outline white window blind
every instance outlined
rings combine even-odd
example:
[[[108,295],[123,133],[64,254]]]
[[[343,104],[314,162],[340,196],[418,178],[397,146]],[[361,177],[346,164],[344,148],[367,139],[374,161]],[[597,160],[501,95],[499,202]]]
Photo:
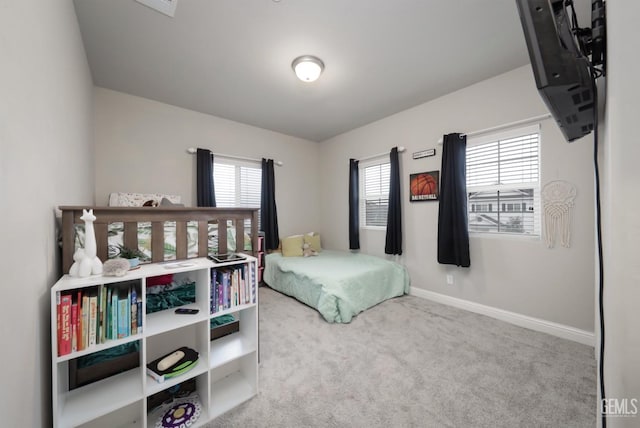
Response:
[[[360,200],[361,206],[360,210],[361,214],[361,225],[369,227],[386,227],[387,221],[389,191],[390,173],[390,164],[388,160],[384,160],[374,164],[371,164],[361,167],[361,195]]]
[[[468,203],[469,232],[518,234],[540,236],[540,194],[539,125],[473,140],[469,140],[466,152],[466,167]]]
[[[232,207],[237,206],[236,197],[236,165],[225,164],[217,162],[214,162],[214,181],[216,204],[219,207]]]
[[[216,205],[219,207],[241,207],[260,208],[261,204],[261,185],[262,171],[260,165],[256,165],[246,162],[242,162],[216,157],[214,163],[214,183],[216,199]],[[250,220],[245,221],[245,228],[250,228]]]

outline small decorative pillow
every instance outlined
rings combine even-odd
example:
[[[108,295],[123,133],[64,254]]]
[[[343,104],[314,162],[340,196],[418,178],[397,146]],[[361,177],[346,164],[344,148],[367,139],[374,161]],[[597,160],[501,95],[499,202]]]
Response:
[[[295,235],[282,239],[282,255],[285,257],[294,257],[303,255],[303,246],[304,240],[302,235]]]
[[[304,235],[304,243],[305,243],[309,244],[310,248],[315,251],[318,252],[322,251],[321,244],[320,235],[316,233],[312,232],[309,233]]]

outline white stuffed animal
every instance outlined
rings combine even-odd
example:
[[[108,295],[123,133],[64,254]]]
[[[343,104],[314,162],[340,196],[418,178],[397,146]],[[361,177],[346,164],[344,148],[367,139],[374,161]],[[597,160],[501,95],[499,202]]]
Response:
[[[318,254],[316,250],[312,249],[309,243],[304,243],[303,246],[303,256],[306,257],[319,255]]]

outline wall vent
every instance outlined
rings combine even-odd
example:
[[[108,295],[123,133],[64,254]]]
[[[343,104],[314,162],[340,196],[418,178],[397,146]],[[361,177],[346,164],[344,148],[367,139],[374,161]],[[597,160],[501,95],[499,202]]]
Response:
[[[170,17],[174,17],[175,12],[177,5],[178,0],[135,0],[135,1],[155,10]]]

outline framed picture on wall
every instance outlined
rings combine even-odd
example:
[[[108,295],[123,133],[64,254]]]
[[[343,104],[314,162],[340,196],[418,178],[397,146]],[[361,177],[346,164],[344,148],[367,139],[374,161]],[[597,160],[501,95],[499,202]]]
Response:
[[[410,202],[421,201],[435,201],[439,199],[439,171],[433,171],[429,172],[425,172],[413,174],[410,175]]]

